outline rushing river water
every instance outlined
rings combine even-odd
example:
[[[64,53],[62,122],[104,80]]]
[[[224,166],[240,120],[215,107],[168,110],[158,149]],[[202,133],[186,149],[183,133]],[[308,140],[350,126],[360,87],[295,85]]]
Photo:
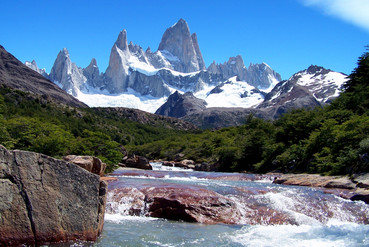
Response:
[[[154,163],[152,171],[142,171],[120,170],[111,175],[119,179],[109,183],[108,203],[105,219],[104,231],[95,246],[242,246],[369,246],[369,206],[361,202],[351,202],[313,188],[277,185],[273,184],[270,177],[231,173],[219,173],[197,172],[162,166]],[[135,193],[144,190],[151,191],[155,188],[189,188],[193,190],[207,190],[230,200],[235,208],[237,217],[234,224],[211,224],[191,223],[148,217],[147,206],[142,203]],[[120,190],[135,192],[123,197],[118,197],[113,194]]]

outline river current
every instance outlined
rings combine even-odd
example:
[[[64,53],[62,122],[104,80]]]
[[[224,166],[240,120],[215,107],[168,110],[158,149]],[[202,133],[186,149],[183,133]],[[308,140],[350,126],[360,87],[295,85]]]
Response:
[[[232,173],[218,173],[200,172],[171,167],[164,167],[157,163],[153,163],[153,171],[118,170],[111,175],[119,180],[109,184],[108,202],[103,233],[94,246],[207,246],[295,246],[369,246],[369,206],[361,202],[353,202],[324,192],[314,188],[278,185],[272,184],[272,177]],[[191,223],[148,217],[145,206],[139,207],[132,213],[132,205],[137,202],[137,198],[121,198],[117,200],[114,196],[114,189],[124,189],[139,190],[143,188],[153,189],[158,187],[191,187],[209,190],[226,197],[237,207],[239,218],[235,224],[211,224]],[[288,219],[285,223],[276,224],[272,221],[277,213]],[[264,214],[265,209],[273,210],[273,214]],[[265,208],[261,212],[259,208]]]

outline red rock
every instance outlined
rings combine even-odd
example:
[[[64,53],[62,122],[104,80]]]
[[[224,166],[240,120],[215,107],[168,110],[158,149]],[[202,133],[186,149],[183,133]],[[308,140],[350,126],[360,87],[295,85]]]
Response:
[[[62,158],[66,161],[70,162],[79,166],[90,172],[91,172],[100,176],[103,176],[107,165],[104,163],[98,158],[91,156],[81,156],[73,155],[69,155]]]

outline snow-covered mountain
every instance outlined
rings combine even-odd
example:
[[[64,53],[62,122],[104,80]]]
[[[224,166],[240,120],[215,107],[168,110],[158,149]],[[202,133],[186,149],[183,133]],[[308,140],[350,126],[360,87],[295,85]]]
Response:
[[[340,94],[343,85],[347,80],[347,75],[320,67],[321,66],[311,65],[308,69],[297,72],[287,80],[281,82],[274,87],[272,91],[265,96],[265,101],[256,108],[262,109],[275,118],[288,111],[295,108],[312,108],[323,105],[329,102]]]
[[[241,56],[231,57],[226,63],[220,64],[213,63],[206,69],[196,34],[191,32],[185,20],[181,19],[165,31],[157,51],[153,52],[149,48],[144,51],[140,46],[127,41],[127,34],[126,30],[121,31],[111,50],[108,69],[104,73],[100,73],[96,60],[92,59],[90,65],[86,68],[81,68],[71,61],[68,50],[64,49],[59,53],[49,76],[57,85],[83,102],[91,106],[120,106],[136,108],[147,111],[153,112],[163,104],[169,95],[177,91],[182,93],[191,92],[208,102],[209,106],[222,106],[221,102],[225,102],[224,106],[250,107],[263,99],[262,92],[254,93],[260,90],[268,92],[281,80],[281,76],[264,63],[260,64],[251,64],[247,69]],[[215,96],[213,89],[222,91]],[[239,88],[242,92],[243,97],[236,92]],[[227,100],[217,101],[217,96]]]
[[[217,86],[206,93],[199,92],[194,95],[205,100],[203,104],[197,104],[193,105],[186,103],[190,101],[202,103],[192,95],[179,95],[178,92],[170,96],[168,100],[156,113],[167,116],[176,117],[189,121],[203,128],[217,128],[242,124],[245,120],[247,115],[251,114],[266,119],[274,119],[278,117],[282,114],[296,108],[312,108],[326,104],[339,95],[343,84],[347,81],[347,75],[329,70],[322,67],[312,65],[308,69],[298,72],[288,79],[279,83],[268,93],[262,91],[235,76]],[[187,106],[187,111],[183,110]]]

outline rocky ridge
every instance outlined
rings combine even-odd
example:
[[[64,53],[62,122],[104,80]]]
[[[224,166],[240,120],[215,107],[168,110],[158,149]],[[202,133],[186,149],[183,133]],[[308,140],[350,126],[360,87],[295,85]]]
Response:
[[[287,112],[295,108],[312,108],[324,105],[328,103],[333,99],[338,96],[341,91],[342,86],[347,79],[347,75],[329,70],[319,66],[311,65],[308,69],[298,72],[285,81],[283,81],[276,85],[271,92],[266,95],[263,103],[256,108],[262,110],[267,114],[276,118],[282,114]]]
[[[0,46],[0,85],[6,87],[30,93],[34,95],[40,96],[43,100],[56,102],[71,106],[78,107],[87,107],[86,105],[64,91],[43,76],[32,69],[31,69],[18,60],[11,54],[4,49],[4,47]],[[33,63],[34,66],[37,63]]]

